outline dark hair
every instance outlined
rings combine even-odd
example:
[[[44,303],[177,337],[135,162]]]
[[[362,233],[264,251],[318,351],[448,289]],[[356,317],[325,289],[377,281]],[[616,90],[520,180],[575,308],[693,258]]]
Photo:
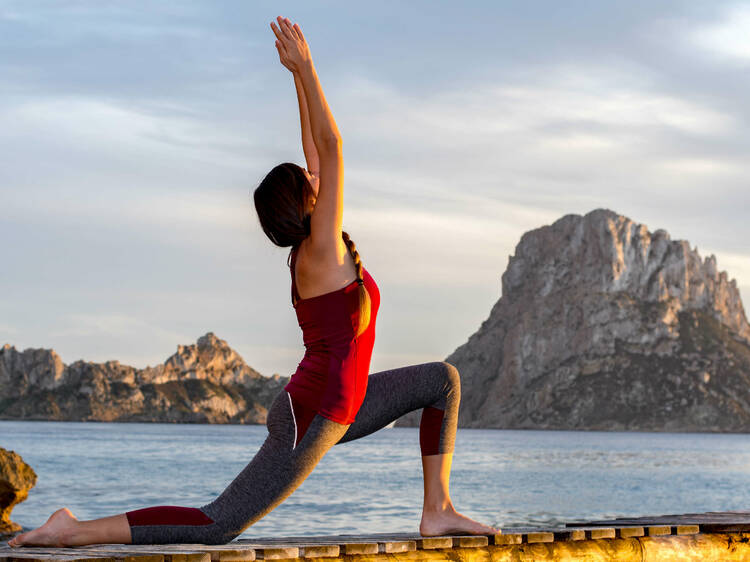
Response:
[[[275,166],[258,185],[253,194],[255,206],[262,230],[275,245],[282,247],[292,246],[286,263],[290,265],[291,255],[310,234],[310,215],[307,211],[308,202],[314,195],[313,189],[302,168],[296,164],[287,162]],[[355,263],[358,284],[359,306],[359,324],[355,329],[356,337],[369,326],[371,305],[369,293],[364,285],[363,265],[355,244],[350,238],[348,232],[342,231],[342,237]]]

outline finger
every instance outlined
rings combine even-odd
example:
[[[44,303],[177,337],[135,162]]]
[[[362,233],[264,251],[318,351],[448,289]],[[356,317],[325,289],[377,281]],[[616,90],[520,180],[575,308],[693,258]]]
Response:
[[[273,22],[270,23],[271,27],[277,39],[281,40],[283,36],[281,32],[278,29]]]
[[[289,39],[293,39],[293,36],[289,30],[289,27],[286,21],[280,16],[278,16],[278,20],[280,29],[281,29],[283,34]]]
[[[301,30],[301,29],[297,23],[295,23],[294,26],[293,26],[300,40],[301,40],[304,42],[306,42],[303,34]]]
[[[285,21],[290,31],[290,32],[295,39],[299,39],[299,36],[298,36],[294,27],[289,19],[290,18],[285,18]]]
[[[285,23],[291,38],[295,40],[298,40],[298,38],[295,31],[292,26],[291,21],[287,18],[285,18]]]

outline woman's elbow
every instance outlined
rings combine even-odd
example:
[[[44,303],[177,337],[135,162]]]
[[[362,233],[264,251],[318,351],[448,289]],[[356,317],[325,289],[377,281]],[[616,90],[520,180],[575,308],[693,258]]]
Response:
[[[316,147],[319,153],[327,153],[341,151],[342,144],[342,140],[340,135],[334,134],[328,134],[323,136],[316,141]]]

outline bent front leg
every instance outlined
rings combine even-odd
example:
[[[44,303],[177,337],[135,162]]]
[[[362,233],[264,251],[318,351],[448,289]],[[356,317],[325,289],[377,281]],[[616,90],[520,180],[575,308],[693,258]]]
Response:
[[[430,362],[373,373],[369,376],[366,396],[355,420],[338,443],[343,443],[366,436],[384,427],[407,413],[422,408],[423,410],[420,425],[420,448],[423,456],[451,453],[454,448],[460,401],[460,375],[455,366],[446,362]]]

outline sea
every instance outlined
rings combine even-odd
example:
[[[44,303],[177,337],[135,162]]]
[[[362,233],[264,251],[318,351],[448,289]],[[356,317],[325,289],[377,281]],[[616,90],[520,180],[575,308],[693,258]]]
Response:
[[[750,509],[750,435],[734,434],[537,431],[458,429],[451,479],[451,494],[455,508],[474,519],[505,528],[520,526],[551,526],[602,518]],[[12,519],[28,529],[38,527],[58,508],[66,506],[80,519],[91,519],[155,505],[176,505],[197,507],[213,500],[252,458],[267,434],[266,426],[193,424],[0,421],[0,447],[18,452],[39,477],[27,500],[13,508]],[[247,529],[241,538],[399,532],[418,532],[423,493],[417,428],[386,428],[363,439],[333,447],[301,486],[275,510]]]

